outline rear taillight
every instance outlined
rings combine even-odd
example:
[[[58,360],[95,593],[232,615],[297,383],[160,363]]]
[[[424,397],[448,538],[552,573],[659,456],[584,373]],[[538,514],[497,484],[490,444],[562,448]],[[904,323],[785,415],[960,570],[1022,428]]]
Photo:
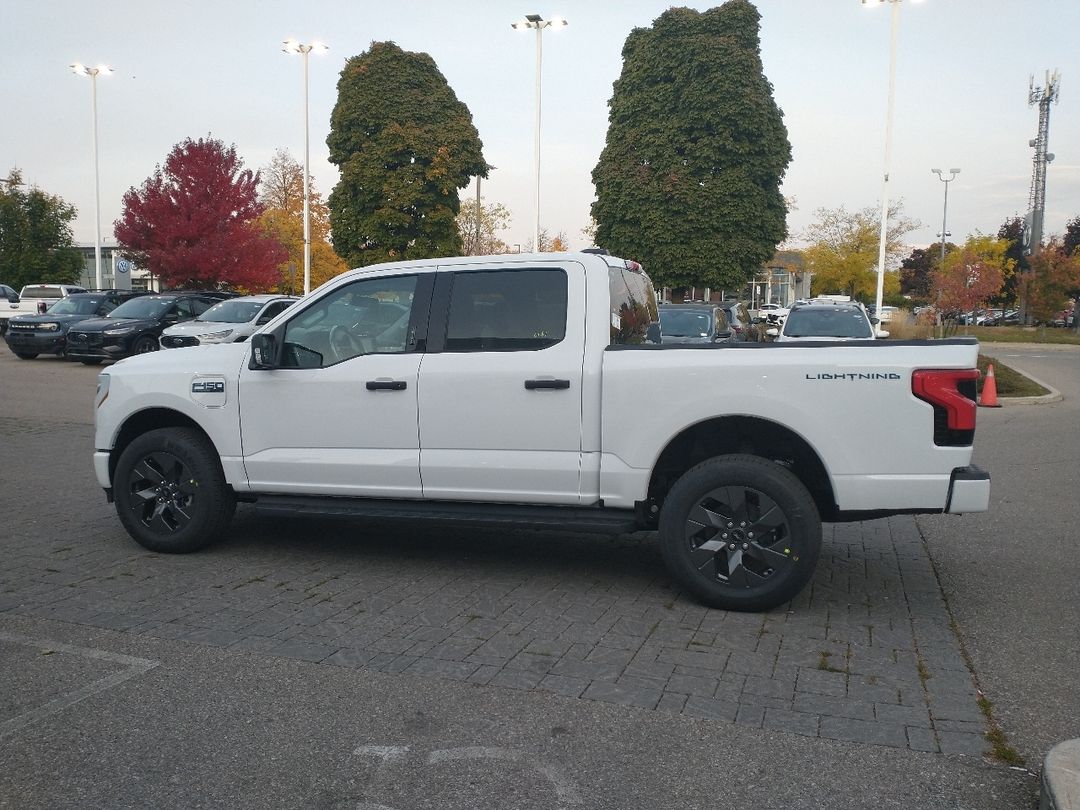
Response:
[[[972,445],[976,423],[976,381],[981,374],[977,369],[919,369],[912,373],[912,392],[918,398],[931,404],[934,410],[934,444],[947,446],[967,446]]]

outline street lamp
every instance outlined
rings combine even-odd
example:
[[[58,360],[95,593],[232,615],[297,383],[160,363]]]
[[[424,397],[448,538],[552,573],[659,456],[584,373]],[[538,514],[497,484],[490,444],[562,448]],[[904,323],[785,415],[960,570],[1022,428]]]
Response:
[[[103,289],[103,280],[101,256],[100,201],[99,178],[99,155],[98,150],[97,125],[96,82],[98,75],[109,75],[114,71],[111,67],[103,65],[95,67],[87,67],[78,63],[68,66],[75,74],[89,77],[91,81],[93,157],[95,181],[95,205],[94,209],[95,225],[95,285],[97,289]]]
[[[282,51],[286,53],[299,54],[303,55],[304,87],[304,179],[303,202],[304,246],[304,295],[310,293],[311,257],[310,209],[309,128],[309,76],[308,57],[312,51],[323,52],[329,49],[327,45],[317,42],[305,44],[290,39],[284,41]]]
[[[944,239],[951,234],[946,230],[947,214],[948,184],[960,173],[961,169],[957,168],[953,168],[949,169],[950,176],[947,178],[943,176],[943,170],[935,168],[931,171],[945,184],[942,231],[938,234],[941,238],[941,249],[940,253],[941,265],[943,267],[945,256],[945,244]]]
[[[475,243],[474,247],[475,251],[474,255],[482,255],[481,242],[481,175],[477,175],[476,180],[476,200],[475,223]],[[485,164],[488,172],[497,168],[490,164]]]
[[[941,239],[939,272],[943,272],[945,256],[945,239],[951,234],[946,230],[947,214],[948,184],[961,172],[959,168],[949,168],[950,177],[945,178],[941,169],[935,168],[931,170],[945,185],[942,231],[938,235]],[[942,322],[940,301],[941,297],[940,284],[939,286],[936,309],[936,322],[940,333]]]
[[[547,28],[567,26],[568,22],[563,17],[555,17],[546,21],[538,14],[529,14],[522,20],[511,24],[515,30],[536,29],[536,67],[534,153],[535,214],[534,231],[534,251],[540,251],[540,138],[541,116],[541,75],[542,53],[542,31]]]
[[[895,90],[896,47],[899,16],[899,7],[902,0],[861,0],[863,6],[869,7],[882,5],[887,2],[891,4],[889,73],[887,107],[882,202],[880,222],[879,249],[875,306],[875,312],[880,317],[883,295],[887,233],[889,190],[889,177],[892,143],[892,126]],[[912,0],[913,3],[921,0]]]

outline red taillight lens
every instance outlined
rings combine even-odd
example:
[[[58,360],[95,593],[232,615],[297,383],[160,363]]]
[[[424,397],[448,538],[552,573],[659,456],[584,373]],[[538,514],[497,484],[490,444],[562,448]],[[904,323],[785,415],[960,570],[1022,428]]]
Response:
[[[944,427],[950,436],[939,436],[939,431],[935,429],[935,444],[970,444],[976,424],[976,406],[975,383],[981,373],[976,369],[919,369],[912,373],[912,392],[918,398],[931,404],[936,413],[944,416]]]

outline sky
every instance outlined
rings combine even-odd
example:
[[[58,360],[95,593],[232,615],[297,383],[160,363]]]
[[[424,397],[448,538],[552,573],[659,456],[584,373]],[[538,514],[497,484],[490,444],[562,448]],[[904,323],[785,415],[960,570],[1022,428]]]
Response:
[[[93,243],[94,217],[91,81],[68,70],[72,62],[112,65],[116,73],[97,79],[101,228],[108,244],[127,189],[140,186],[178,141],[209,135],[235,147],[249,169],[264,167],[279,147],[303,161],[303,58],[281,52],[281,40],[323,41],[331,50],[310,57],[310,160],[314,185],[326,198],[339,178],[325,144],[340,71],[346,59],[382,40],[431,55],[460,100],[469,107],[492,169],[481,190],[484,200],[511,209],[512,227],[500,235],[512,248],[531,240],[534,216],[533,153],[536,34],[512,30],[511,23],[530,13],[567,18],[568,26],[543,33],[541,172],[541,223],[552,234],[564,232],[572,250],[589,245],[583,232],[595,192],[590,177],[605,142],[609,99],[622,67],[621,47],[632,28],[647,26],[671,5],[650,0],[488,0],[372,2],[368,0],[192,0],[169,4],[155,0],[2,0],[6,46],[0,50],[0,93],[6,113],[0,132],[0,176],[17,166],[26,180],[76,206],[75,241]],[[945,186],[930,169],[962,169],[948,188],[948,230],[954,243],[975,232],[994,234],[1006,218],[1026,213],[1039,111],[1028,104],[1029,77],[1044,85],[1046,71],[1061,70],[1059,102],[1051,108],[1045,233],[1060,233],[1080,209],[1080,2],[1073,0],[901,0],[897,29],[896,86],[889,192],[921,226],[906,237],[911,247],[932,244],[941,230]],[[781,190],[795,202],[789,217],[790,244],[797,247],[819,208],[878,208],[882,194],[889,67],[890,5],[866,7],[858,0],[758,0],[763,67],[782,111],[794,154]],[[688,4],[702,11],[719,3]]]

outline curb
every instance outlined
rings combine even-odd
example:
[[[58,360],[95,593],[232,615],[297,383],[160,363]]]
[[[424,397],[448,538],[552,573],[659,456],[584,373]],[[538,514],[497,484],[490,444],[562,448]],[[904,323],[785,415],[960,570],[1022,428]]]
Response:
[[[1036,405],[1047,404],[1064,400],[1063,395],[1056,389],[1050,385],[1013,366],[1009,366],[1014,371],[1046,389],[1050,393],[1040,396],[1018,397],[1007,397],[1003,396],[999,397],[999,404],[1004,405]]]
[[[1044,760],[1041,782],[1039,810],[1080,810],[1080,738],[1059,743],[1048,752]]]

